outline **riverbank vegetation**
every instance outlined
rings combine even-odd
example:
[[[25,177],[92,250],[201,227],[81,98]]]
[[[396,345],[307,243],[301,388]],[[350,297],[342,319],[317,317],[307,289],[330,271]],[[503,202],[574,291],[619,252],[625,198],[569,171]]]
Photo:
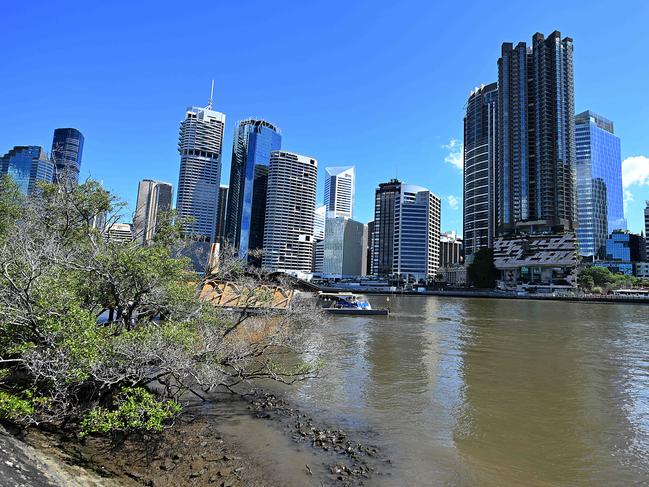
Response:
[[[179,414],[183,398],[191,395],[200,398],[219,387],[230,391],[255,379],[269,379],[289,383],[314,375],[317,365],[300,359],[303,332],[322,317],[313,306],[296,298],[288,311],[280,315],[263,314],[245,317],[224,312],[198,299],[197,287],[202,279],[190,269],[190,261],[182,256],[185,240],[181,238],[179,222],[171,215],[161,216],[154,241],[149,245],[108,240],[95,221],[115,222],[126,206],[91,179],[71,189],[44,183],[35,197],[24,198],[9,177],[0,180],[0,419],[21,425],[43,424],[71,428],[83,435],[98,433],[120,436],[134,431],[159,432]],[[231,254],[221,265],[219,277],[251,286],[265,278],[262,272],[249,273],[246,262]]]
[[[612,290],[626,288],[630,288],[649,287],[649,280],[627,275],[612,273],[608,268],[595,266],[580,268],[577,281],[580,288],[588,292],[596,294],[606,294]]]

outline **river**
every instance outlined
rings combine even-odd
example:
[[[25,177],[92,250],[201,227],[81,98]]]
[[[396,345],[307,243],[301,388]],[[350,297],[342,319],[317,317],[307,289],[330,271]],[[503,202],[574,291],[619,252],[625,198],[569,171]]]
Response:
[[[371,297],[373,307],[389,305],[391,316],[335,317],[314,332],[308,348],[326,363],[322,377],[285,391],[290,400],[332,422],[365,435],[366,440],[380,446],[393,460],[389,477],[372,482],[387,485],[442,485],[465,486],[635,485],[649,483],[649,307],[640,305],[599,304],[406,296],[389,297]]]

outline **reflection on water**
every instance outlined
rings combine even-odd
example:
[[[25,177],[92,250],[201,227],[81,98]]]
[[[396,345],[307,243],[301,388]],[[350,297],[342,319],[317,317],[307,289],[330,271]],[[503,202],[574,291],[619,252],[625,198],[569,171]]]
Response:
[[[649,481],[649,307],[637,305],[583,304],[553,302],[425,297],[391,297],[391,317],[337,317],[317,331],[310,344],[314,354],[324,359],[327,367],[322,377],[287,392],[297,401],[357,431],[372,431],[371,441],[379,444],[396,459],[389,485],[630,485]],[[372,305],[383,306],[386,298],[375,297]]]

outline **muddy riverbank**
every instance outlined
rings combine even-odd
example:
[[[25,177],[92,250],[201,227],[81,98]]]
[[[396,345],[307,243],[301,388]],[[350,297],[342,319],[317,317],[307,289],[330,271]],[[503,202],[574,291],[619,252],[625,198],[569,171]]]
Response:
[[[25,485],[41,487],[63,485],[109,487],[142,485],[159,487],[212,485],[219,486],[352,486],[371,485],[371,478],[387,474],[389,463],[378,448],[359,441],[353,435],[341,429],[325,425],[273,394],[259,393],[245,400],[230,398],[220,401],[190,405],[173,427],[158,435],[130,437],[116,445],[104,438],[94,437],[82,442],[69,434],[32,429],[26,432],[0,435],[0,448],[5,452],[13,452],[10,463],[0,466],[0,485]]]

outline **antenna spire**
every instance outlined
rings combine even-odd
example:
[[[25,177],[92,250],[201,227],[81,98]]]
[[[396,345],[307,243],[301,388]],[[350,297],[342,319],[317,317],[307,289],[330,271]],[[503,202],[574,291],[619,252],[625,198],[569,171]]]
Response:
[[[206,108],[208,109],[212,109],[213,105],[213,98],[214,84],[214,80],[212,80],[211,83],[211,87],[210,96],[208,100],[208,104]]]

